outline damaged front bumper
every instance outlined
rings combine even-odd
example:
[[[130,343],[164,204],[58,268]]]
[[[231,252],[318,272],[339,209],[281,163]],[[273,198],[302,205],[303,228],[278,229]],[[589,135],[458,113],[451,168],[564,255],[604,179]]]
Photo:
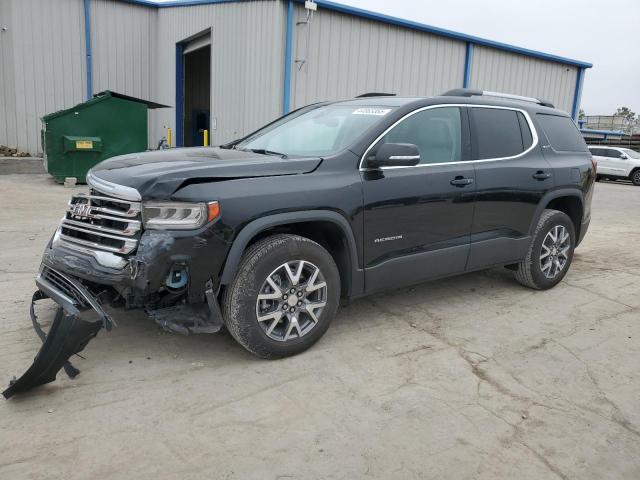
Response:
[[[60,228],[55,233],[44,251],[40,272],[36,279],[37,290],[32,297],[31,316],[34,328],[44,343],[31,366],[20,378],[12,380],[3,395],[7,398],[36,386],[52,382],[62,367],[72,379],[79,373],[68,361],[69,357],[83,350],[102,328],[110,330],[114,324],[101,305],[123,306],[127,309],[143,308],[152,320],[164,330],[183,334],[214,333],[221,329],[223,321],[217,299],[219,287],[217,277],[229,246],[223,235],[207,226],[195,231],[144,231],[141,235],[135,252],[125,256],[114,255],[96,248],[66,241],[62,238]],[[59,306],[48,334],[42,331],[34,312],[34,302],[50,297]],[[173,273],[177,269],[186,280],[180,283],[172,283]]]
[[[53,381],[62,367],[72,379],[80,372],[68,362],[69,357],[82,351],[91,339],[103,328],[110,330],[114,322],[103,309],[97,298],[79,281],[44,265],[36,279],[38,290],[34,293],[30,310],[34,329],[43,342],[42,346],[28,370],[19,378],[11,380],[8,388],[3,391],[3,396],[7,399],[16,394]],[[59,305],[48,335],[44,333],[37,320],[34,310],[35,302],[49,297]]]
[[[80,372],[68,362],[71,356],[82,351],[101,329],[111,330],[114,322],[102,307],[103,303],[124,304],[126,308],[144,308],[149,317],[164,330],[183,334],[212,333],[219,331],[223,324],[222,315],[216,299],[217,288],[210,279],[209,267],[218,268],[219,256],[212,254],[212,249],[219,251],[224,242],[215,237],[205,240],[179,233],[144,232],[136,255],[128,257],[122,265],[104,265],[104,259],[96,256],[96,252],[60,241],[57,231],[45,250],[36,283],[38,290],[34,293],[31,306],[31,317],[33,326],[43,343],[31,366],[20,378],[13,379],[3,394],[7,399],[16,394],[53,381],[62,367],[72,379]],[[44,333],[37,320],[33,304],[48,297],[59,305],[48,335]],[[164,286],[167,275],[175,265],[182,265],[189,272],[188,284],[180,291],[171,291]],[[200,256],[210,259],[206,263],[201,260]]]

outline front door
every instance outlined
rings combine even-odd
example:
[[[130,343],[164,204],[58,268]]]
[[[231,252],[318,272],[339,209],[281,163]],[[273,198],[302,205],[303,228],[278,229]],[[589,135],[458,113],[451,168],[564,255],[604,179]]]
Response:
[[[468,253],[475,187],[473,164],[460,162],[468,158],[469,150],[466,113],[458,107],[435,106],[420,109],[406,117],[385,134],[365,156],[362,172],[364,196],[364,233],[365,287],[368,292],[415,283],[464,271]],[[420,153],[420,164],[410,167],[384,167],[380,169],[366,169],[366,159],[374,154],[382,143],[406,143],[416,145]]]
[[[623,158],[623,154],[618,150],[608,148],[610,149],[605,149],[605,157],[602,165],[606,167],[606,170],[603,172],[619,177],[626,177],[629,169],[629,162],[626,158]]]

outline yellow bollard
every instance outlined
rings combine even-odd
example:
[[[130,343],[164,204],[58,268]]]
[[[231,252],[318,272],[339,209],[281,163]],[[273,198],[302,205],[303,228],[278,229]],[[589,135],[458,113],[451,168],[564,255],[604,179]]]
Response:
[[[209,134],[208,130],[205,129],[203,132],[203,146],[205,146],[205,147],[209,145]]]
[[[172,146],[172,132],[171,128],[167,128],[167,144],[170,149]]]

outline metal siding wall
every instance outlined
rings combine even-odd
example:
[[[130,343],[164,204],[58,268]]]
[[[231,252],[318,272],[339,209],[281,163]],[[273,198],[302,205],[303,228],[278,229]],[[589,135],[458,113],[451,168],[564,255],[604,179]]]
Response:
[[[464,70],[466,46],[464,42],[326,10],[319,8],[308,25],[295,25],[307,17],[304,8],[296,6],[294,16],[294,44],[292,61],[306,59],[306,63],[300,68],[299,62],[292,65],[292,109],[317,101],[347,98],[367,92],[389,92],[407,96],[432,96],[452,88],[462,87]]]
[[[115,0],[91,0],[91,41],[93,72],[93,93],[110,90],[140,98],[151,100],[151,84],[153,76],[153,66],[151,62],[155,50],[157,9],[125,3]]]
[[[74,105],[84,100],[85,86],[84,14],[82,0],[2,0],[0,10],[1,25],[7,27],[7,32],[0,32],[2,62],[0,78],[3,82],[0,86],[4,119],[0,127],[0,143],[36,154],[42,152],[40,138],[41,116]]]
[[[553,62],[475,45],[473,53],[470,88],[510,93],[539,98],[552,102],[556,107],[571,114],[578,67]]]
[[[13,39],[13,28],[10,28],[12,23],[15,27],[13,20],[13,2],[4,2],[0,1],[0,27],[7,27],[8,31],[0,31],[0,141],[0,145],[17,146],[16,104],[15,87],[14,58]]]
[[[275,0],[165,8],[159,9],[157,56],[157,67],[153,89],[153,100],[170,105],[175,105],[176,78],[175,65],[175,44],[209,28],[212,36],[211,91],[211,123],[217,122],[217,129],[211,131],[210,138],[211,144],[219,144],[246,134],[267,122],[281,115],[284,53],[284,29],[286,14],[286,3]],[[155,141],[164,134],[164,126],[170,126],[175,129],[175,110],[163,109],[154,111],[152,129]]]
[[[221,143],[245,134],[281,114],[285,29],[287,2],[279,0],[251,1],[156,9],[112,0],[91,0],[91,15],[94,93],[108,89],[175,106],[175,44],[209,28],[212,34],[212,68],[211,105],[212,123],[217,120],[217,129],[211,132],[211,143]],[[369,91],[388,91],[403,95],[428,96],[463,85],[465,42],[450,39],[319,8],[310,25],[295,25],[307,15],[301,6],[295,5],[292,60],[306,59],[306,65],[292,64],[291,109],[316,101],[347,98]],[[84,100],[86,86],[83,0],[0,0],[0,18],[8,30],[0,33],[0,143],[35,153],[40,153],[40,117],[47,113],[72,106]],[[473,56],[470,87],[541,97],[567,112],[571,110],[577,72],[576,67],[475,45]],[[175,109],[152,110],[149,133],[150,144],[156,144],[168,125],[175,130]]]

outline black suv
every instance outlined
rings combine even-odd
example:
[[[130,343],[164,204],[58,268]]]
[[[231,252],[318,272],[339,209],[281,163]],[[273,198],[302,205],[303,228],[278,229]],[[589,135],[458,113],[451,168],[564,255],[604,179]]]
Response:
[[[246,137],[220,147],[177,149],[121,156],[103,162],[88,174],[89,194],[76,194],[44,254],[38,281],[39,297],[49,296],[62,306],[58,321],[61,330],[67,321],[67,341],[56,357],[60,364],[111,321],[101,306],[106,302],[131,308],[143,307],[162,328],[183,333],[215,332],[223,325],[244,348],[261,357],[274,358],[300,353],[322,337],[336,313],[340,300],[495,266],[504,266],[514,271],[516,280],[527,287],[544,290],[557,284],[569,270],[574,250],[587,232],[596,169],[588,149],[570,116],[537,99],[460,89],[430,99],[372,95],[345,101],[315,104],[296,110]],[[83,311],[100,313],[88,329]]]

